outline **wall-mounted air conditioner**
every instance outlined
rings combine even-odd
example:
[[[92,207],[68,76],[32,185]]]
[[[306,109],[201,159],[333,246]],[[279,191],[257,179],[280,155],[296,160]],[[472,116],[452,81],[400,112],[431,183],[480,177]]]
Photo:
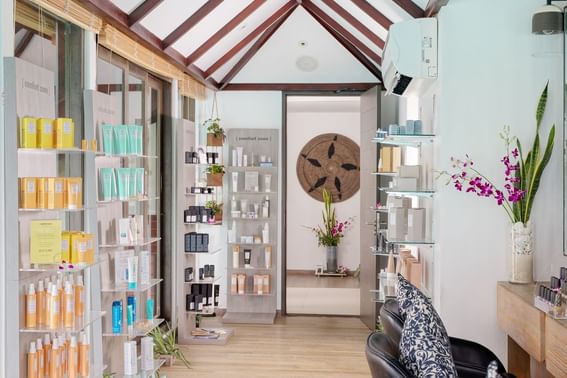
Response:
[[[382,66],[383,82],[388,94],[393,94],[402,96],[419,95],[437,76],[437,20],[433,18],[421,18],[395,23],[390,28],[384,51]]]

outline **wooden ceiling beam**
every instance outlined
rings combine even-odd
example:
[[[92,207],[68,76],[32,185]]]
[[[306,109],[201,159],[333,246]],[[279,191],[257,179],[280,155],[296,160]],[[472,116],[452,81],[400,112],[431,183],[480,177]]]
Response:
[[[296,2],[291,8],[287,9],[287,11],[268,28],[262,34],[259,38],[250,48],[239,61],[235,64],[224,78],[222,79],[220,87],[221,90],[229,84],[231,80],[235,77],[250,60],[261,48],[277,30],[287,19],[291,15],[298,5]]]
[[[290,0],[275,12],[265,21],[250,33],[236,45],[208,68],[205,72],[205,77],[210,78],[214,73],[231,59],[239,52],[263,32],[290,9],[296,6],[297,2],[294,0]]]
[[[385,44],[383,40],[355,17],[341,6],[334,0],[323,0],[323,3],[344,19],[355,28],[362,34],[372,42],[382,49],[383,49]]]
[[[207,80],[205,79],[203,71],[192,65],[186,65],[184,56],[172,48],[162,49],[162,43],[161,39],[141,25],[137,23],[129,27],[128,20],[128,15],[115,5],[109,0],[82,0],[84,5],[91,11],[133,39],[138,43],[146,47],[156,53],[171,59],[171,63],[175,65],[188,74],[211,89],[218,89],[218,83],[211,79]]]
[[[344,92],[358,92],[365,91],[373,87],[381,85],[378,83],[234,83],[232,84],[228,84],[224,87],[223,91],[249,91],[300,91],[304,92],[325,91],[337,93]]]
[[[425,17],[425,13],[423,9],[422,9],[416,4],[411,0],[393,0],[396,4],[409,14],[414,18],[421,18]]]
[[[325,24],[342,36],[360,51],[380,65],[381,62],[381,58],[378,54],[363,43],[351,33],[343,27],[334,19],[315,5],[311,0],[303,0],[302,4],[307,11],[311,14],[321,23],[321,22]]]
[[[449,0],[429,0],[425,10],[425,17],[430,17],[434,16],[439,12],[440,8],[448,4]]]
[[[383,14],[377,9],[365,0],[351,0],[354,4],[388,31],[393,22],[387,17]]]
[[[20,57],[21,55],[26,49],[33,38],[34,34],[36,34],[32,31],[28,30],[27,29],[24,35],[18,44],[15,48],[14,56],[16,57]]]
[[[223,0],[209,0],[179,26],[163,39],[162,48],[165,49],[173,44],[194,27],[198,23],[203,19],[217,7],[221,4]]]
[[[164,1],[162,0],[145,0],[128,15],[128,23],[130,27],[138,23],[151,12],[160,4]]]
[[[193,63],[203,55],[219,41],[240,24],[267,0],[253,0],[252,2],[206,41],[189,55],[186,60],[186,65],[189,65]]]
[[[368,70],[378,79],[382,82],[382,74],[376,65],[366,56],[362,52],[355,44],[355,42],[350,40],[340,32],[345,32],[352,37],[354,37],[336,22],[318,8],[309,0],[303,0],[302,5],[308,13],[310,13],[320,25],[324,28],[348,51]],[[364,47],[359,41],[354,38],[356,42]],[[382,60],[378,57],[378,63]],[[368,50],[367,46],[365,50]]]

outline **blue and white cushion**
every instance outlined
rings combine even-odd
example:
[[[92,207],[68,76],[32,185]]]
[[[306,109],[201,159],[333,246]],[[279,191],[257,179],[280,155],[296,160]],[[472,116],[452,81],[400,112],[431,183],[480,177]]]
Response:
[[[439,316],[427,297],[399,274],[398,281],[398,298],[400,312],[405,319],[400,342],[400,361],[404,367],[416,377],[423,378],[442,378],[457,377],[457,373],[452,356],[448,334]]]

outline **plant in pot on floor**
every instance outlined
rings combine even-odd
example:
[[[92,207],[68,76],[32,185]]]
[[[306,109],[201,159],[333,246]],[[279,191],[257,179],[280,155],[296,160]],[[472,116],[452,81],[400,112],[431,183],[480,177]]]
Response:
[[[477,169],[474,162],[468,155],[463,159],[451,158],[452,168],[450,172],[444,171],[439,175],[448,177],[447,184],[452,184],[458,190],[494,199],[498,205],[504,209],[511,223],[510,237],[511,241],[511,270],[509,281],[513,283],[531,283],[533,279],[533,245],[534,239],[530,217],[532,208],[542,174],[550,159],[553,150],[555,131],[555,124],[550,129],[544,151],[541,149],[539,132],[546,106],[548,90],[547,84],[540,95],[535,114],[536,128],[531,150],[527,152],[523,150],[519,139],[510,135],[510,128],[506,126],[500,136],[506,146],[506,153],[500,161],[503,165],[504,175],[504,186],[497,186],[494,181],[488,178]]]
[[[323,196],[324,208],[322,214],[323,222],[323,226],[310,227],[315,234],[317,238],[319,246],[324,246],[326,250],[326,273],[337,273],[337,250],[342,238],[344,237],[345,233],[351,226],[354,220],[351,218],[342,222],[339,222],[336,217],[336,212],[332,204],[332,196],[325,188],[323,191]]]
[[[205,203],[205,208],[210,209],[213,217],[210,223],[222,223],[223,212],[222,211],[222,203],[218,203],[218,202],[214,200],[210,200]]]
[[[156,358],[161,358],[166,360],[166,366],[172,366],[177,358],[179,360],[188,368],[190,368],[190,364],[176,342],[176,330],[171,328],[167,321],[165,327],[156,327],[148,334],[153,338],[154,346],[154,354]]]
[[[209,165],[206,170],[207,176],[207,186],[211,186],[212,187],[217,186],[222,186],[224,172],[224,166],[222,165],[212,164],[214,165]]]
[[[216,117],[217,118],[211,118],[206,120],[203,125],[207,127],[207,146],[218,147],[222,147],[225,139],[225,134],[224,130],[220,125],[220,118]]]

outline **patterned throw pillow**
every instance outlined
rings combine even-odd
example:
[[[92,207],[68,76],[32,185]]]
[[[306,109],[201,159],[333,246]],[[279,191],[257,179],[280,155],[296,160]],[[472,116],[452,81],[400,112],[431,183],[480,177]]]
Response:
[[[398,279],[398,298],[400,312],[405,318],[400,344],[400,363],[417,378],[442,378],[457,377],[457,373],[452,356],[448,334],[439,316],[427,297],[399,274]]]

